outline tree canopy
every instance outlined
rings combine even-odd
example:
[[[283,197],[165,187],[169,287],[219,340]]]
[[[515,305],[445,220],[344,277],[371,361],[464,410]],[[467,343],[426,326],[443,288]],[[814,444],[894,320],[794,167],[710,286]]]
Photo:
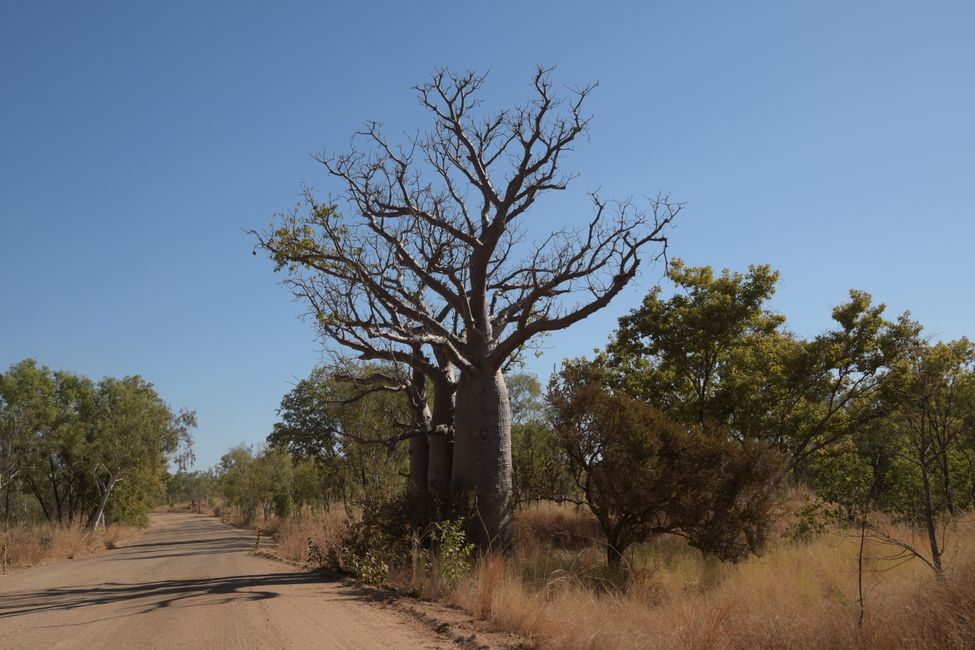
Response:
[[[106,512],[115,520],[142,522],[161,490],[170,462],[182,464],[191,458],[191,431],[197,425],[194,413],[186,411],[174,412],[161,398],[152,385],[139,376],[103,379],[97,383],[79,375],[50,369],[30,359],[15,364],[0,376],[0,487],[4,487],[4,517],[28,516],[34,505],[46,519],[64,525],[84,515],[89,526],[96,526]]]

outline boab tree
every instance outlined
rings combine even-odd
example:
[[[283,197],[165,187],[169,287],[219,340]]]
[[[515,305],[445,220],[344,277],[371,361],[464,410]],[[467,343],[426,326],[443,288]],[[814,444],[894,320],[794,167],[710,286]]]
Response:
[[[259,246],[267,250],[276,262],[276,271],[285,268],[290,272],[286,282],[298,298],[307,303],[325,345],[337,344],[342,352],[332,347],[330,368],[334,379],[348,384],[353,393],[342,401],[354,401],[380,391],[400,393],[406,396],[413,417],[388,444],[410,441],[410,490],[415,493],[425,489],[434,495],[444,496],[449,488],[452,463],[453,418],[456,372],[449,356],[437,347],[426,353],[430,346],[404,335],[389,336],[390,332],[417,334],[421,326],[400,312],[393,301],[375,299],[370,287],[358,281],[357,268],[368,269],[378,277],[399,272],[386,265],[388,261],[360,259],[353,262],[346,255],[363,256],[363,248],[356,249],[349,232],[339,221],[334,206],[319,205],[311,193],[306,190],[305,197],[310,209],[309,217],[287,216],[278,227],[267,233],[255,233]],[[315,240],[309,221],[321,228],[322,240]],[[451,311],[442,308],[436,319],[445,323]],[[349,351],[359,360],[373,363],[357,363],[346,355]],[[422,285],[413,291],[419,297],[423,291]],[[433,409],[429,404],[432,386]]]
[[[491,113],[481,110],[480,94],[485,76],[438,71],[429,83],[415,87],[419,100],[433,118],[433,128],[398,146],[386,138],[379,123],[370,123],[358,134],[349,153],[318,159],[342,187],[341,196],[350,213],[341,217],[335,205],[319,205],[309,196],[307,213],[294,212],[259,242],[291,276],[306,284],[314,278],[318,292],[343,299],[331,301],[338,308],[317,313],[320,323],[345,323],[369,344],[361,354],[369,359],[375,348],[398,354],[398,359],[409,364],[417,347],[434,350],[457,369],[452,488],[476,494],[479,544],[505,547],[510,541],[512,487],[509,402],[502,369],[539,334],[564,329],[605,307],[637,273],[643,253],[652,245],[654,258],[663,254],[666,244],[665,230],[681,207],[659,197],[643,212],[628,202],[611,204],[592,194],[592,213],[577,228],[563,226],[529,244],[527,222],[540,195],[565,189],[573,176],[561,172],[561,162],[590,124],[583,107],[594,86],[571,90],[567,99],[556,96],[547,70],[538,69],[533,78],[533,98],[523,105]],[[575,221],[559,214],[560,224]]]

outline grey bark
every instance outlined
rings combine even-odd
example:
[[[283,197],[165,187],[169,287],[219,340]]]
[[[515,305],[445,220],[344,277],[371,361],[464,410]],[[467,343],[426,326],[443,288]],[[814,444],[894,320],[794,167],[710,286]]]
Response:
[[[409,451],[410,473],[408,489],[413,495],[420,495],[426,493],[428,478],[429,456],[429,440],[427,435],[414,435],[409,441]],[[416,428],[426,430],[430,428],[432,417],[427,401],[426,380],[426,375],[415,368],[412,372],[412,384],[409,392],[411,405]]]
[[[454,489],[464,493],[472,493],[476,507],[474,537],[480,548],[506,550],[512,542],[512,492],[511,421],[507,390],[503,375],[498,369],[479,373],[463,373],[457,386],[453,475],[452,482]]]
[[[451,379],[453,373],[451,367],[450,376],[437,377],[433,382],[434,390],[434,402],[432,418],[432,426],[438,430],[445,430],[443,434],[429,436],[429,456],[427,486],[432,495],[443,497],[447,495],[452,479],[454,448],[454,437],[452,433],[454,422],[456,386]]]

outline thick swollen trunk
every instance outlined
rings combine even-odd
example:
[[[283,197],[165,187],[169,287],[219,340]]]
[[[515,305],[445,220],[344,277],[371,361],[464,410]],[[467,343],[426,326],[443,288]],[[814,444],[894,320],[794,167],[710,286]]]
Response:
[[[430,436],[428,450],[429,456],[427,482],[428,489],[432,495],[445,497],[451,484],[451,480],[454,450],[453,435],[448,431],[452,430],[454,422],[454,409],[455,387],[453,383],[444,380],[434,382],[434,404],[431,423],[433,428],[445,432]]]
[[[483,549],[506,550],[511,544],[512,497],[511,424],[509,400],[505,381],[500,371],[465,372],[459,380],[456,397],[454,454],[452,484],[455,491],[474,494],[476,510],[474,514],[475,542]]]

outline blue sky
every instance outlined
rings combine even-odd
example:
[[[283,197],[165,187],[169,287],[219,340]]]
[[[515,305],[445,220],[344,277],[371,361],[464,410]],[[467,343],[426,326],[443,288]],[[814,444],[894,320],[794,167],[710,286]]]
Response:
[[[441,66],[489,71],[488,102],[501,105],[525,99],[535,64],[558,65],[554,81],[571,86],[597,80],[590,137],[565,164],[581,176],[568,192],[536,206],[536,227],[586,218],[585,191],[620,197],[667,193],[688,205],[672,235],[672,253],[692,263],[743,269],[750,263],[770,263],[783,274],[774,305],[800,334],[812,335],[829,325],[829,311],[853,287],[866,289],[895,313],[908,309],[940,339],[975,333],[972,246],[975,241],[975,38],[975,3],[840,2],[590,3],[566,2],[415,3],[3,3],[0,16],[0,368],[26,357],[91,376],[143,374],[172,405],[198,411],[197,464],[209,466],[233,443],[263,441],[282,395],[320,359],[319,345],[266,259],[252,256],[246,228],[259,228],[296,202],[302,182],[324,192],[336,190],[310,155],[344,150],[353,131],[369,118],[384,121],[392,134],[425,126],[410,88]],[[661,278],[653,267],[611,309],[545,341],[546,353],[528,367],[545,378],[562,357],[581,354],[604,342],[616,319]]]

